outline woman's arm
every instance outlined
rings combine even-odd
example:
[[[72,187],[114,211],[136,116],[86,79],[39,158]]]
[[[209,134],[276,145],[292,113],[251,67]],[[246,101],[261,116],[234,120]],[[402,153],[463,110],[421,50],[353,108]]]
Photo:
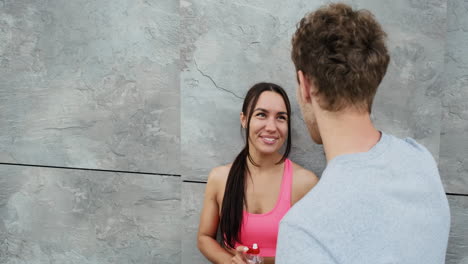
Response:
[[[216,198],[217,194],[223,186],[221,179],[223,175],[220,175],[220,168],[213,169],[208,177],[208,181],[206,186],[203,207],[200,218],[200,221],[198,233],[198,247],[201,252],[207,259],[213,263],[219,264],[230,263],[234,255],[227,251],[226,249],[222,248],[216,240],[216,234],[218,229],[219,219],[219,205]]]

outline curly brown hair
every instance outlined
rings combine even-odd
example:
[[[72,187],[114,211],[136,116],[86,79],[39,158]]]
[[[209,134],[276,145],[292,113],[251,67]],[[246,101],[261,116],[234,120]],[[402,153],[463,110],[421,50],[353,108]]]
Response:
[[[341,3],[336,3],[322,7],[314,12],[307,14],[298,24],[297,29],[292,39],[292,59],[296,68],[296,72],[300,70],[317,86],[321,107],[329,111],[338,111],[348,106],[355,106],[359,109],[371,112],[372,102],[376,92],[377,88],[385,75],[390,58],[385,44],[386,34],[371,13],[366,10],[354,10],[348,5]]]

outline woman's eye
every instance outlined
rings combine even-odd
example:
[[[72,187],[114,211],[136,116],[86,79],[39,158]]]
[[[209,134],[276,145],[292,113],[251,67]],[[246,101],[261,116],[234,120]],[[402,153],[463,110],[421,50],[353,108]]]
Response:
[[[263,113],[257,113],[256,116],[259,117],[265,117],[267,116]]]
[[[287,120],[287,117],[285,116],[278,116],[278,119],[285,120]]]

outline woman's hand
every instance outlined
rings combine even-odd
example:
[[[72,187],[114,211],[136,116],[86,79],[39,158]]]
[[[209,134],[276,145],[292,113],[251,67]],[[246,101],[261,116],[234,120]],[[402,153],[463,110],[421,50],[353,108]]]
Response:
[[[235,255],[232,258],[230,262],[226,263],[227,264],[248,264],[245,254],[248,250],[248,247],[244,246],[238,246],[235,251]]]

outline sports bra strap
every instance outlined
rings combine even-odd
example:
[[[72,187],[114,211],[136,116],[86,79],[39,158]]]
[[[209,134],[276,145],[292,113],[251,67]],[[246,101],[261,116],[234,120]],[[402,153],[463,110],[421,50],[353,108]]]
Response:
[[[281,186],[281,201],[285,201],[289,205],[291,205],[292,182],[292,173],[293,175],[292,165],[291,161],[287,158],[284,163],[284,173]]]

